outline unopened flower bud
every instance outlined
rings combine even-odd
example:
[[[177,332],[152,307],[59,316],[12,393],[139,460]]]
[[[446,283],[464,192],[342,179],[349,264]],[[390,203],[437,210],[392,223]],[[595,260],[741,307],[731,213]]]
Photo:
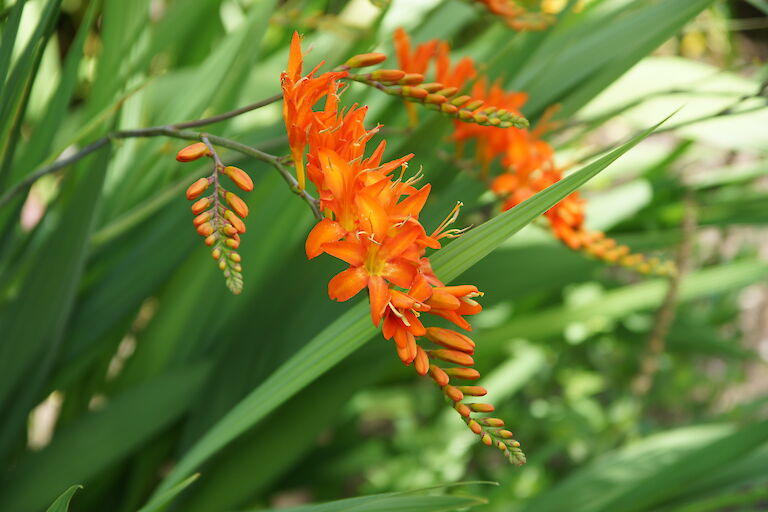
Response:
[[[176,156],[176,160],[180,162],[188,162],[196,160],[204,156],[209,155],[209,150],[205,143],[200,142],[188,146],[179,151]]]
[[[210,184],[208,178],[200,178],[190,185],[186,191],[186,196],[188,200],[192,200],[196,199],[207,189]]]
[[[225,219],[240,233],[246,233],[246,228],[244,222],[239,218],[230,210],[226,210],[224,214]]]
[[[432,342],[447,348],[460,351],[469,354],[474,353],[475,344],[470,338],[460,333],[447,329],[435,327],[430,327],[426,329],[426,337]],[[458,363],[467,366],[471,366],[471,364]]]
[[[459,386],[457,387],[464,395],[475,396],[483,396],[487,394],[487,390],[481,386]]]
[[[387,69],[383,69],[381,70],[376,70],[370,73],[370,79],[382,82],[397,82],[404,78],[406,74],[403,70]]]
[[[240,243],[239,239],[231,238],[227,238],[225,242],[225,243],[228,247],[232,249],[236,249],[239,247]]]
[[[444,88],[444,85],[441,83],[434,82],[432,83],[423,83],[419,85],[420,87],[425,89],[426,90],[430,93],[435,93],[440,90]]]
[[[215,234],[211,234],[205,238],[204,242],[207,246],[211,246],[216,242],[217,238]]]
[[[466,103],[472,99],[471,96],[466,95],[462,95],[455,98],[451,100],[451,104],[456,105],[454,106],[460,107],[465,103]]]
[[[470,429],[474,433],[478,435],[482,432],[482,428],[479,423],[475,420],[470,420],[467,424],[467,425]]]
[[[220,248],[216,247],[212,252],[212,256],[214,260],[219,260],[221,256],[221,252]]]
[[[416,73],[408,73],[401,79],[400,79],[398,83],[404,85],[414,85],[423,83],[424,79],[423,75]]]
[[[504,422],[502,419],[496,418],[481,418],[479,421],[481,424],[490,427],[502,427],[504,426]]]
[[[447,385],[449,381],[449,377],[443,369],[433,364],[434,365],[430,365],[429,370],[430,375],[435,382],[441,387]]]
[[[213,232],[213,228],[210,222],[206,222],[202,224],[201,224],[196,228],[198,233],[202,236],[206,237],[212,234]]]
[[[243,200],[232,192],[227,192],[225,197],[228,204],[235,212],[239,217],[245,218],[248,216],[249,210],[247,206]]]
[[[424,99],[429,95],[428,91],[422,88],[418,87],[403,86],[401,89],[403,96],[410,98],[417,99]]]
[[[191,205],[191,210],[193,214],[197,215],[203,212],[210,207],[211,203],[209,198],[201,198]]]
[[[365,53],[356,55],[347,60],[344,65],[350,68],[355,68],[366,67],[376,65],[386,60],[387,56],[381,53]]]
[[[448,99],[444,96],[437,94],[429,94],[424,98],[424,102],[430,104],[441,104],[446,102],[447,100]]]
[[[455,387],[450,385],[443,386],[443,394],[451,400],[455,402],[460,402],[463,398],[463,394]]]
[[[231,252],[229,255],[229,259],[234,262],[239,263],[241,260],[241,255],[236,252]]]
[[[470,380],[475,380],[480,378],[480,372],[473,368],[469,368],[455,367],[445,369],[446,373],[451,377],[455,377],[459,379]]]
[[[462,109],[473,111],[481,107],[484,103],[484,101],[482,100],[477,99],[468,103],[467,104],[462,106]]]
[[[441,349],[429,351],[428,353],[431,357],[443,360],[452,363],[464,366],[474,366],[474,359],[467,353],[455,350]]]
[[[471,412],[469,407],[468,406],[462,403],[458,402],[454,404],[454,408],[462,417],[467,418],[470,416]]]
[[[475,403],[471,404],[468,404],[470,409],[475,412],[485,413],[489,413],[494,411],[495,409],[493,405],[488,403]]]
[[[221,260],[219,260],[218,266],[221,271],[225,270],[227,265],[226,261],[223,259]]]
[[[209,221],[211,217],[211,213],[209,212],[205,212],[193,218],[193,225],[196,227],[205,222]]]
[[[223,171],[241,190],[248,192],[252,191],[254,186],[253,182],[248,174],[243,170],[233,166],[226,166]]]

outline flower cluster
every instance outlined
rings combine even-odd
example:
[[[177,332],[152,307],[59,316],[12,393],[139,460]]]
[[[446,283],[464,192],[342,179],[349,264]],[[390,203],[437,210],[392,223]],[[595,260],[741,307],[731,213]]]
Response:
[[[240,197],[222,186],[220,179],[222,172],[241,190],[248,192],[253,189],[253,182],[246,172],[234,166],[225,166],[212,146],[206,142],[199,142],[186,147],[177,153],[176,160],[182,162],[190,162],[206,156],[210,157],[214,163],[213,170],[210,176],[199,179],[187,188],[186,194],[187,200],[195,200],[191,208],[194,215],[193,223],[198,233],[205,238],[205,244],[212,248],[212,256],[217,262],[225,277],[227,287],[235,294],[240,294],[243,286],[241,256],[236,251],[240,244],[240,234],[247,231],[243,219],[249,215],[248,207]],[[202,197],[203,193],[213,185],[212,194]]]
[[[543,30],[554,22],[554,17],[542,6],[537,10],[532,10],[523,5],[521,1],[511,0],[474,0],[475,3],[481,4],[491,13],[502,18],[505,23],[512,29],[520,31],[534,31]]]
[[[328,291],[331,300],[346,301],[367,289],[372,323],[381,327],[385,339],[393,340],[399,358],[422,375],[430,375],[472,431],[487,445],[494,445],[517,465],[526,461],[518,443],[499,418],[476,416],[494,411],[488,403],[465,403],[466,398],[486,395],[486,389],[475,385],[455,385],[454,380],[476,380],[481,375],[472,367],[475,342],[457,330],[425,325],[427,318],[444,319],[463,331],[471,331],[467,318],[482,310],[476,299],[483,294],[473,285],[447,286],[436,276],[426,255],[427,249],[439,249],[444,239],[459,236],[463,230],[450,227],[457,217],[460,203],[438,228],[429,234],[418,218],[430,194],[430,184],[419,186],[420,175],[405,177],[411,154],[388,162],[381,161],[387,141],[383,141],[367,156],[366,146],[379,128],[367,129],[363,126],[367,107],[355,105],[345,108],[339,106],[340,81],[348,75],[346,69],[316,75],[317,69],[306,75],[301,75],[302,59],[299,35],[294,33],[287,70],[282,76],[285,106],[285,121],[298,174],[306,170],[306,176],[316,187],[324,217],[310,232],[306,241],[307,257],[314,258],[324,253],[340,259],[350,266],[329,280]],[[382,54],[366,54],[351,58],[345,65],[349,68],[381,62]],[[325,105],[315,108],[322,98]]]
[[[487,180],[492,162],[498,161],[504,171],[490,182],[490,188],[502,201],[502,210],[510,209],[563,178],[564,170],[556,165],[553,148],[541,137],[555,125],[550,119],[557,109],[553,107],[547,111],[534,129],[516,127],[500,130],[493,126],[455,122],[452,137],[456,144],[459,157],[463,156],[466,144],[472,142],[476,158],[481,167],[480,177]],[[416,69],[425,74],[433,62],[436,80],[461,90],[474,80],[469,92],[472,98],[515,116],[522,116],[520,110],[528,100],[525,92],[507,92],[497,83],[489,84],[485,78],[479,75],[472,60],[466,56],[452,66],[447,43],[435,40],[422,43],[413,48],[407,35],[401,28],[394,33],[394,41],[401,67],[407,72]],[[574,192],[547,211],[545,215],[555,236],[572,249],[582,251],[604,261],[626,267],[645,274],[671,275],[676,272],[674,264],[639,254],[630,254],[629,248],[598,232],[587,229],[585,225],[585,203],[578,192]]]

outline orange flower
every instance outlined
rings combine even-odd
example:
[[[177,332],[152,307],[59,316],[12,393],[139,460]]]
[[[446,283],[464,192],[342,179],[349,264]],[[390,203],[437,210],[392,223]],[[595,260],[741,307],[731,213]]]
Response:
[[[300,36],[294,31],[291,43],[287,70],[281,74],[281,83],[283,94],[283,115],[292,155],[296,168],[298,185],[302,191],[305,187],[304,162],[304,152],[307,142],[307,133],[314,120],[313,106],[323,97],[329,94],[329,89],[335,88],[334,81],[347,76],[347,71],[335,72],[326,72],[315,78],[313,76],[322,63],[313,70],[306,76],[302,76],[303,58],[300,43]]]

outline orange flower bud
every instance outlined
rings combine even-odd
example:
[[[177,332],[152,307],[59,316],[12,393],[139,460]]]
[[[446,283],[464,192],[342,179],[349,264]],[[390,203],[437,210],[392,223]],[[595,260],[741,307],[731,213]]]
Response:
[[[419,87],[415,87],[403,86],[401,89],[404,96],[416,99],[423,99],[427,97],[429,93],[424,89]]]
[[[504,439],[509,439],[513,437],[513,433],[511,431],[502,429],[497,432],[497,434],[501,437],[506,438]]]
[[[497,447],[503,452],[507,450],[507,446],[501,441],[498,441],[497,443]]]
[[[252,181],[249,175],[243,170],[233,166],[226,166],[223,171],[241,190],[248,192],[252,191],[254,186]]]
[[[193,225],[197,227],[198,226],[203,223],[209,221],[211,217],[211,213],[209,212],[205,212],[193,218]]]
[[[225,219],[240,233],[245,233],[246,229],[245,225],[242,220],[235,215],[231,210],[226,210],[224,214]]]
[[[430,375],[435,382],[441,387],[447,385],[449,381],[449,377],[443,369],[433,364],[429,368]]]
[[[447,100],[448,99],[444,96],[437,94],[429,94],[424,98],[424,102],[430,104],[441,104],[446,102]]]
[[[215,234],[212,234],[206,237],[204,242],[207,246],[211,246],[216,242],[217,238]]]
[[[474,360],[469,354],[455,350],[441,349],[429,351],[428,353],[431,357],[443,360],[452,363],[464,366],[474,366]]]
[[[475,380],[480,378],[480,372],[473,368],[468,368],[456,367],[454,368],[449,368],[445,369],[446,373],[451,377],[455,377],[459,379],[470,380]]]
[[[457,350],[469,354],[473,354],[475,345],[471,339],[464,335],[448,329],[433,327],[426,328],[426,337],[432,342],[450,349]],[[471,366],[471,364],[457,363],[466,366]]]
[[[451,104],[456,105],[454,106],[460,107],[465,103],[466,103],[472,99],[470,96],[466,95],[462,95],[457,97],[452,100],[451,99]]]
[[[465,404],[458,402],[454,404],[454,408],[462,417],[467,418],[469,417],[471,413],[470,408],[465,405]]]
[[[463,106],[462,109],[473,111],[479,108],[484,104],[483,100],[476,99],[476,100],[470,102]]]
[[[240,217],[245,218],[248,216],[249,210],[247,206],[243,200],[232,192],[227,192],[225,197],[228,204]]]
[[[208,178],[200,178],[190,185],[186,191],[186,196],[188,200],[192,200],[197,198],[207,189],[210,184]]]
[[[485,433],[481,438],[481,440],[485,445],[490,446],[492,445],[492,440],[489,434]]]
[[[460,402],[463,398],[463,394],[455,387],[450,385],[443,386],[443,394],[451,400],[455,402]]]
[[[227,265],[226,261],[223,259],[219,261],[218,266],[221,271],[225,270]]]
[[[440,105],[440,110],[445,113],[450,114],[455,114],[458,112],[459,108],[454,105],[450,103],[444,103]]]
[[[239,247],[240,243],[239,239],[229,238],[227,238],[225,242],[225,243],[228,247],[232,249],[236,249]]]
[[[203,212],[210,207],[211,203],[209,198],[201,198],[191,205],[191,210],[193,214],[197,215]]]
[[[220,248],[216,247],[212,252],[212,256],[214,260],[219,260],[221,256],[221,252]]]
[[[213,228],[210,222],[206,222],[197,226],[197,232],[202,236],[207,237],[213,233]]]
[[[448,97],[455,95],[458,91],[458,87],[447,87],[437,91],[438,94]]]
[[[479,423],[478,424],[476,420],[470,420],[467,424],[470,429],[474,433],[478,435],[482,432],[482,428]]]
[[[483,396],[487,394],[487,390],[481,386],[458,386],[457,388],[466,395],[473,396]]]
[[[227,224],[221,228],[222,233],[226,236],[229,237],[233,237],[237,235],[237,230],[234,226]]]
[[[416,356],[414,360],[414,367],[417,373],[422,376],[426,375],[429,370],[429,362],[428,357],[425,351],[419,346],[417,346]]]
[[[403,70],[387,69],[383,69],[381,70],[376,70],[370,73],[371,79],[374,80],[384,82],[397,82],[404,78],[406,74]]]
[[[434,82],[432,83],[423,83],[419,85],[422,88],[426,90],[431,94],[436,92],[444,88],[444,85],[441,83]]]
[[[416,73],[408,73],[397,83],[404,85],[414,85],[422,83],[424,80],[424,76],[420,74]]]
[[[209,155],[209,150],[205,143],[199,142],[186,147],[179,151],[176,156],[176,160],[180,162],[188,162],[196,160],[204,156]]]
[[[229,255],[229,259],[234,262],[239,263],[241,260],[241,256],[236,252],[231,252]]]
[[[469,408],[474,412],[487,413],[493,412],[495,409],[492,404],[484,403],[472,403],[474,404],[469,404]]]
[[[481,424],[490,427],[502,427],[504,426],[504,422],[502,419],[496,418],[481,418],[479,421]]]
[[[352,57],[345,62],[345,66],[352,68],[367,67],[379,64],[388,58],[386,55],[381,53],[366,53],[364,54],[359,54]]]
[[[472,117],[476,123],[481,124],[488,122],[488,116],[484,114],[474,114]]]

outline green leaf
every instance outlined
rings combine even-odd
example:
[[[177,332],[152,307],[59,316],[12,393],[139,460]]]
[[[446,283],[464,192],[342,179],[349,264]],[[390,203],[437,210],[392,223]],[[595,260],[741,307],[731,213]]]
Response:
[[[149,439],[177,419],[186,409],[203,383],[209,370],[209,365],[198,365],[172,372],[146,382],[110,399],[103,409],[91,412],[60,431],[49,446],[37,453],[30,454],[18,463],[15,471],[7,476],[0,486],[0,509],[18,512],[34,512],[46,503],[68,481],[76,480],[86,482],[130,454]],[[153,506],[163,500],[168,501],[169,493],[164,493]],[[174,489],[181,490],[175,484]]]
[[[161,493],[185,478],[220,449],[264,418],[279,405],[331,368],[371,338],[377,332],[370,321],[368,304],[364,301],[358,303],[309,342],[232,409],[189,450],[167,478],[160,485],[150,503]],[[474,229],[432,257],[434,271],[444,280],[450,281],[489,253],[513,234],[582,185],[653,131],[658,125],[644,132],[608,154],[536,195],[523,203]]]
[[[66,490],[63,494],[59,496],[47,510],[47,512],[68,512],[70,502],[74,494],[78,489],[82,489],[82,485],[73,485]]]
[[[159,495],[153,506],[146,506],[141,508],[138,512],[159,512],[179,494],[199,478],[200,474],[196,473]]]

